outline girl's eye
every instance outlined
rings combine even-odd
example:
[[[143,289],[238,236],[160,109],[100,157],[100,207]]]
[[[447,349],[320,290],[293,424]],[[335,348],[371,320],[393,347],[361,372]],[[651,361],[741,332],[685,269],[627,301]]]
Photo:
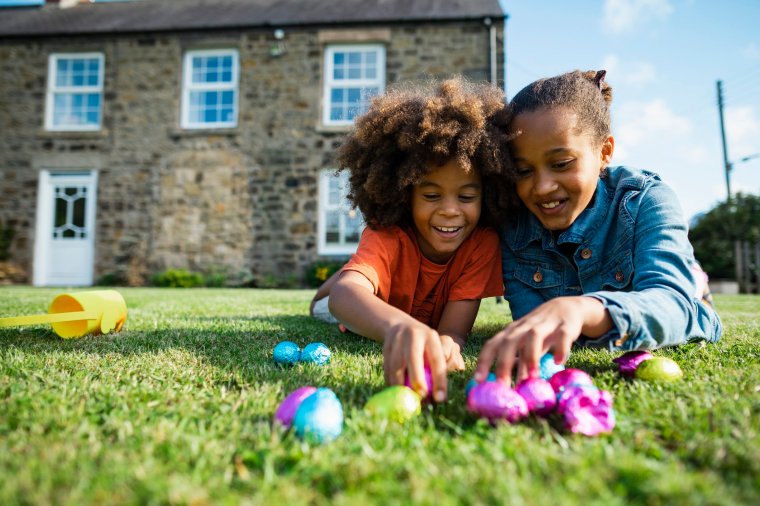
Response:
[[[439,198],[439,195],[437,194],[427,193],[422,195],[424,199],[429,200],[435,200]]]
[[[564,160],[558,161],[552,164],[552,167],[555,169],[562,170],[567,168],[571,165],[574,160],[575,159],[567,159],[569,160]]]
[[[477,195],[460,195],[459,197],[460,201],[465,202],[472,202],[476,200],[477,199]]]

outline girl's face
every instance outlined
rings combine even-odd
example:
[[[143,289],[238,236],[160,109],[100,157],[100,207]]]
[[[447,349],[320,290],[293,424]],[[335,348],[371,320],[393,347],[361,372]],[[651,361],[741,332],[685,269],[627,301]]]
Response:
[[[609,164],[614,150],[614,139],[611,135],[601,143],[590,134],[580,130],[576,113],[567,108],[549,108],[518,114],[513,123],[513,130],[523,132],[512,141],[518,176],[516,188],[519,197],[525,205],[539,220],[546,229],[553,231],[563,231],[570,227],[589,204],[594,194],[601,171]]]
[[[475,228],[479,220],[481,212],[482,194],[481,178],[474,170],[467,174],[457,161],[452,160],[441,166],[432,166],[421,182],[413,187],[411,202],[412,218],[419,245],[424,256],[433,262],[446,263]]]

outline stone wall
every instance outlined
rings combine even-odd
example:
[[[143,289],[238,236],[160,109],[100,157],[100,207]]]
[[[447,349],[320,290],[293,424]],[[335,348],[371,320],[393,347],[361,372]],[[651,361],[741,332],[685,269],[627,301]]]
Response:
[[[198,271],[223,268],[232,273],[244,271],[256,279],[294,279],[302,282],[306,267],[316,259],[319,170],[333,166],[333,155],[346,130],[320,126],[324,29],[286,29],[281,55],[272,57],[273,32],[259,30],[172,34],[166,33],[33,39],[0,41],[0,132],[0,223],[13,227],[12,260],[31,273],[33,266],[37,182],[40,169],[95,169],[99,170],[96,241],[95,278],[115,273],[131,284],[145,283],[151,274],[173,266]],[[476,80],[489,79],[489,31],[481,22],[382,27],[387,36],[387,84],[460,73]],[[179,127],[182,56],[187,49],[234,48],[240,53],[239,115],[237,128],[217,130],[184,130]],[[102,130],[97,132],[49,132],[43,129],[48,56],[52,52],[100,51],[105,54],[105,86]],[[502,33],[500,22],[497,27],[498,77],[503,77]],[[350,38],[374,29],[329,30]]]

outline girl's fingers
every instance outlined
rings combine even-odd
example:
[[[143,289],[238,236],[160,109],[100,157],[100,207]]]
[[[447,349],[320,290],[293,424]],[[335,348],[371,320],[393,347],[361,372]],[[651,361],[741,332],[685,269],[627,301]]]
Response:
[[[494,363],[501,341],[506,330],[506,329],[496,334],[484,344],[479,355],[474,373],[474,377],[477,382],[482,382],[486,379],[492,364]]]
[[[515,339],[510,337],[503,340],[499,348],[497,357],[495,373],[497,380],[504,381],[507,385],[511,385],[511,379],[512,373],[515,363],[515,358],[518,341]]]

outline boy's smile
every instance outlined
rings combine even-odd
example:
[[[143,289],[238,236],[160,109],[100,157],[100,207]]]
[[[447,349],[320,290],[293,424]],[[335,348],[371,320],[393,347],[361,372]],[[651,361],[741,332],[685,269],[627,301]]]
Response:
[[[598,178],[611,159],[615,141],[611,135],[601,143],[580,129],[577,114],[565,108],[543,109],[522,113],[514,119],[513,130],[522,132],[513,140],[514,156],[519,177],[515,185],[518,195],[527,208],[535,215],[547,230],[562,231],[569,228],[590,203],[596,189]]]
[[[474,169],[467,173],[454,159],[439,167],[432,167],[420,183],[413,187],[411,203],[413,223],[421,251],[426,258],[437,263],[444,263],[448,261],[474,229],[478,223],[481,211],[482,194],[481,179]]]

